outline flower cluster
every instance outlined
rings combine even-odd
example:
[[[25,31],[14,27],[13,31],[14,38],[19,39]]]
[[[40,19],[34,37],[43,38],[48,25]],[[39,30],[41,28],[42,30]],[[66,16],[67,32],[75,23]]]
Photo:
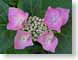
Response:
[[[67,23],[69,16],[69,11],[70,13],[69,9],[61,8],[51,8],[49,5],[48,9],[45,14],[44,18],[42,19],[38,17],[34,16],[32,17],[31,15],[29,18],[29,14],[26,12],[25,12],[18,8],[10,7],[8,13],[8,21],[9,23],[7,25],[7,29],[10,30],[15,30],[17,31],[14,42],[14,48],[20,50],[18,49],[23,49],[27,47],[32,46],[34,45],[33,41],[36,41],[41,44],[44,50],[52,52],[55,52],[55,48],[56,48],[58,44],[58,40],[56,36],[55,37],[52,31],[53,30],[58,31],[56,32],[61,32],[61,27]]]

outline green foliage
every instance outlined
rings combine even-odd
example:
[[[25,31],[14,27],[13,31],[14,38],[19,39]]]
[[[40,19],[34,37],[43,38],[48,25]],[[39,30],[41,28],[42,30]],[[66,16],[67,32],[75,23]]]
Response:
[[[5,50],[6,52],[8,48],[12,47],[13,43],[13,38],[14,40],[13,34],[14,36],[14,31],[9,31],[6,29],[8,18],[7,20],[8,10],[9,6],[5,3],[4,4],[3,0],[0,0],[0,53],[5,53]]]
[[[14,0],[14,3],[13,0],[0,0],[0,53],[4,53],[5,55],[5,53],[10,54],[35,54],[33,53],[38,54],[48,54],[52,52],[50,52],[44,51],[40,44],[36,42],[35,41],[35,45],[33,47],[29,47],[23,50],[16,50],[13,48],[14,44],[13,45],[14,41],[15,31],[8,31],[6,28],[8,19],[7,18],[8,13],[8,9],[10,6],[14,6],[17,5],[17,7],[22,9],[23,10],[27,12],[30,12],[28,13],[32,16],[36,16],[35,15],[39,17],[43,18],[48,7],[49,6],[51,6],[55,8],[56,7],[69,8],[70,10],[70,15],[68,23],[64,26],[63,25],[61,33],[56,33],[55,31],[55,34],[58,38],[59,39],[59,43],[56,49],[56,53],[54,54],[71,54],[72,52],[72,5],[71,0],[20,0],[17,2]],[[11,2],[8,2],[9,1]]]
[[[16,6],[18,2],[18,0],[2,0],[10,6]]]

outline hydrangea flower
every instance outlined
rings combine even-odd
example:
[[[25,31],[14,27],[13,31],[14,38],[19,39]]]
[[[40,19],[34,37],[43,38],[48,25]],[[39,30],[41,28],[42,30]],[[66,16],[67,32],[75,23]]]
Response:
[[[28,32],[23,31],[19,30],[20,31],[17,31],[14,43],[14,48],[17,49],[24,49],[25,48],[33,45],[32,39],[32,35]]]
[[[56,36],[55,37],[52,31],[52,30],[56,30],[57,32],[61,32],[61,27],[67,23],[69,16],[69,9],[61,8],[54,8],[48,7],[48,11],[47,9],[44,19],[39,18],[35,16],[33,17],[30,16],[28,19],[28,15],[30,15],[26,12],[23,12],[22,10],[18,8],[10,7],[8,13],[8,17],[9,21],[8,21],[9,23],[7,25],[7,29],[10,30],[17,30],[17,31],[14,42],[14,48],[20,50],[18,49],[23,49],[30,46],[34,46],[33,45],[32,39],[34,41],[35,41],[39,42],[42,46],[44,50],[49,51],[54,53],[56,48],[58,44],[58,40]],[[34,37],[34,40],[33,39]]]
[[[61,32],[61,27],[65,24],[67,23],[69,16],[69,9],[61,8],[54,8],[48,7],[48,11],[47,9],[44,19],[44,23],[48,26],[48,28],[52,30],[56,30],[57,32]]]
[[[28,15],[28,13],[27,12],[23,12],[22,10],[18,8],[10,7],[8,12],[8,16],[9,22],[7,26],[7,29],[10,30],[19,30],[24,28],[24,27],[23,23],[27,21]]]
[[[42,46],[46,51],[55,52],[55,48],[56,48],[58,43],[58,39],[56,38],[52,32],[43,32],[38,38],[38,40],[37,40]]]

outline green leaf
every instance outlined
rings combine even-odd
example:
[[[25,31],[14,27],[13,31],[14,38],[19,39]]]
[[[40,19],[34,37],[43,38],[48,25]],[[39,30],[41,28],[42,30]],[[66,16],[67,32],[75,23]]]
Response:
[[[15,32],[13,31],[9,31],[6,29],[8,18],[7,20],[8,10],[9,6],[4,2],[2,1],[4,0],[0,0],[0,53],[7,53],[5,51],[13,45],[14,36]]]
[[[22,9],[23,10],[27,12],[31,15],[33,16],[33,12],[32,3],[33,0],[22,0],[24,1],[20,0],[18,2],[18,6],[17,7]],[[25,6],[25,7],[24,8],[24,6]]]
[[[0,30],[1,30],[6,26],[8,19],[7,20],[8,10],[9,6],[5,3],[4,4],[3,0],[0,0]]]
[[[19,0],[3,0],[4,2],[10,6],[16,6],[18,1]]]
[[[1,31],[0,29],[0,53],[6,53],[6,50],[11,47],[13,46],[14,38],[15,32],[13,31],[7,31],[3,30]]]
[[[58,34],[57,33],[58,40],[59,38],[59,43],[57,49],[56,48],[56,53],[61,54],[71,54],[72,52],[72,26],[71,28],[72,24],[72,17],[71,16],[73,15],[70,15],[70,17],[68,23],[64,26],[62,28],[62,32]]]
[[[72,14],[71,11],[72,13],[72,1],[70,0],[19,0],[18,4],[18,8],[20,8],[25,11],[28,12],[31,16],[35,16],[35,15],[39,17],[43,18],[48,7],[48,6],[52,6],[54,8],[58,7],[65,8],[69,8],[70,10],[70,17],[68,23],[64,26],[62,28],[62,32],[60,33],[55,34],[58,38],[59,39],[59,43],[57,48],[56,49],[56,55],[57,53],[62,54],[71,54],[72,52],[72,16],[71,18]],[[33,49],[31,47],[30,50],[26,50],[26,52],[30,53],[28,52],[30,51],[32,54],[31,50]],[[42,50],[39,49],[39,47],[37,44],[38,47],[36,49],[38,49],[38,52]],[[42,53],[44,52],[45,53],[48,53],[46,52],[42,49],[43,52],[39,52]],[[36,45],[34,45],[35,47],[36,47]],[[35,48],[33,48],[34,51]],[[16,51],[16,53],[17,53],[17,52]]]
[[[40,17],[43,18],[46,11],[49,5],[50,6],[51,6],[55,8],[57,7],[68,8],[72,9],[72,5],[71,0],[60,0],[62,1],[58,0],[22,0],[24,1],[20,0],[18,2],[18,6],[16,7],[23,9],[24,11],[29,12],[29,13],[31,16],[35,16],[35,15]],[[62,5],[62,3],[63,3],[63,4]]]

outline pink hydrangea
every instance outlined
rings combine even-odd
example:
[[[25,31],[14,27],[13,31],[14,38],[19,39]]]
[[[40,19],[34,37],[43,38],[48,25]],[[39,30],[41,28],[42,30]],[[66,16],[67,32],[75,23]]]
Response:
[[[25,32],[23,29],[25,28],[24,25],[25,24],[27,23],[27,19],[29,14],[26,12],[25,12],[18,8],[10,7],[8,13],[8,20],[9,18],[8,22],[9,22],[7,26],[7,29],[10,30],[17,30],[17,31],[14,42],[14,48],[20,50],[18,49],[23,49],[30,46],[33,46],[32,37],[31,33],[29,32]],[[48,25],[48,30],[52,29],[50,30],[56,30],[57,32],[61,32],[61,27],[67,23],[69,16],[69,9],[61,8],[54,8],[48,7],[48,11],[47,9],[44,19],[44,23],[47,27]],[[40,35],[37,40],[37,42],[39,42],[42,46],[44,50],[49,51],[54,53],[56,48],[58,44],[58,40],[57,37],[54,36],[53,32],[44,32],[41,34]]]
[[[17,49],[24,49],[25,48],[33,45],[32,38],[31,34],[28,32],[23,31],[19,30],[20,31],[17,31],[14,43],[14,48]]]
[[[38,40],[37,40],[42,46],[46,51],[55,52],[55,48],[56,48],[58,43],[58,39],[56,38],[52,32],[43,32],[38,38]]]
[[[22,10],[18,8],[10,7],[8,13],[8,17],[9,21],[7,22],[9,22],[7,26],[7,29],[10,30],[19,30],[24,28],[24,24],[23,26],[24,22],[26,22],[29,14],[27,12],[23,12]]]
[[[47,25],[49,29],[54,30],[58,31],[56,32],[61,32],[61,27],[65,24],[67,23],[69,16],[69,9],[61,8],[54,8],[48,7],[48,11],[47,9],[44,19],[44,24],[46,24]]]

